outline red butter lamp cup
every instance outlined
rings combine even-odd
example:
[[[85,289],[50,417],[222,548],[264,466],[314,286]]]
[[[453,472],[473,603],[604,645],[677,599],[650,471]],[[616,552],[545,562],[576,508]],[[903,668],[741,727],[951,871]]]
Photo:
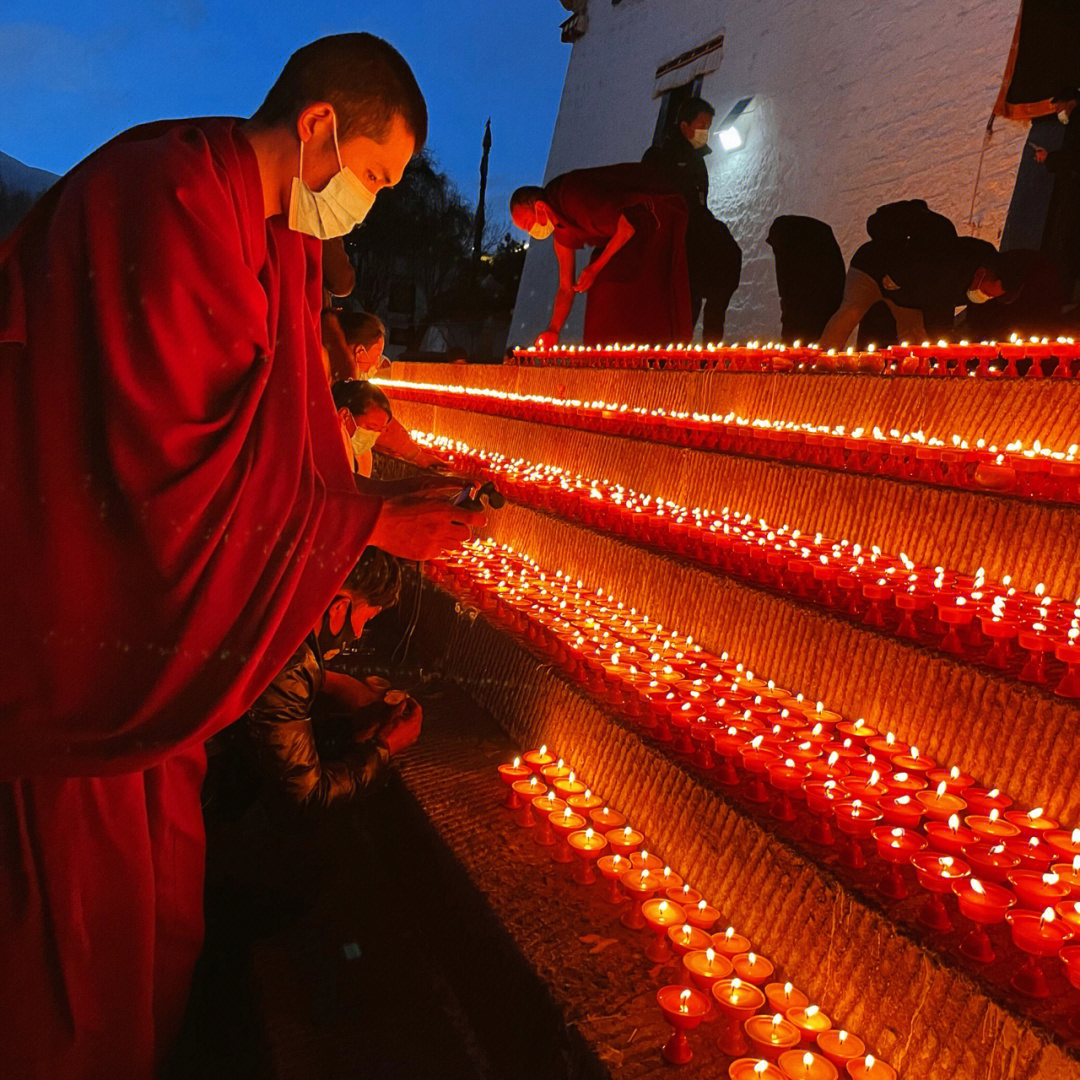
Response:
[[[688,974],[682,966],[682,959],[691,952],[701,951],[711,946],[711,939],[707,933],[684,922],[683,924],[670,926],[667,931],[667,939],[673,952],[678,959],[679,966],[684,971],[683,984],[692,982]]]
[[[616,905],[623,903],[627,897],[620,887],[620,878],[631,868],[628,859],[617,855],[602,855],[597,863],[597,867],[606,884],[601,893],[602,899],[609,904]]]
[[[750,781],[746,790],[746,798],[755,803],[764,804],[771,800],[763,778],[767,773],[770,764],[777,763],[780,759],[779,753],[763,746],[764,736],[756,735],[748,745],[741,747],[740,755],[744,769],[750,774]]]
[[[534,828],[536,823],[533,811],[533,800],[545,794],[547,790],[546,785],[541,782],[535,774],[527,780],[518,780],[513,783],[511,790],[519,796],[520,806],[514,813],[514,821],[517,826],[523,828]]]
[[[550,815],[554,812],[563,811],[566,807],[566,802],[556,797],[554,792],[549,790],[546,794],[534,798],[532,804],[537,827],[533,838],[538,845],[549,847],[556,844],[556,837],[550,822]]]
[[[897,1080],[897,1073],[891,1066],[884,1062],[878,1060],[872,1055],[867,1054],[864,1058],[857,1058],[847,1063],[846,1068],[850,1080]]]
[[[882,821],[882,813],[875,806],[866,804],[856,799],[849,802],[843,802],[837,805],[834,812],[837,826],[845,838],[839,854],[839,863],[851,869],[863,869],[867,864],[860,842],[870,837],[874,828]]]
[[[675,1030],[662,1049],[662,1055],[666,1061],[678,1065],[688,1064],[694,1056],[685,1033],[697,1027],[708,1011],[709,1004],[704,994],[698,990],[680,985],[668,985],[657,991],[657,1000],[666,1021]]]
[[[696,904],[685,904],[688,924],[704,931],[710,931],[719,919],[720,915],[719,911],[711,906],[703,899],[699,899]]]
[[[750,941],[742,935],[736,933],[733,927],[729,926],[726,930],[711,935],[712,944],[715,949],[730,960],[743,953],[748,953],[751,947]]]
[[[796,1006],[787,1010],[786,1017],[798,1030],[803,1044],[809,1048],[816,1044],[817,1037],[820,1033],[830,1030],[832,1026],[830,1018],[816,1005],[812,1004],[805,1006]]]
[[[818,1033],[817,1040],[818,1051],[840,1070],[844,1069],[847,1063],[865,1054],[865,1045],[861,1039],[843,1029],[832,1029]]]
[[[693,985],[709,997],[710,1005],[706,1020],[714,1019],[716,1015],[715,1002],[711,992],[713,984],[732,976],[732,965],[728,958],[718,953],[711,946],[707,948],[689,951],[682,958],[682,964]]]
[[[778,1065],[761,1058],[752,1058],[746,1057],[737,1059],[728,1065],[728,1074],[729,1080],[788,1080]]]
[[[922,805],[925,814],[931,821],[947,822],[952,816],[962,814],[967,808],[967,803],[963,798],[948,791],[946,781],[941,781],[933,791],[929,790],[918,791],[915,795],[916,800]]]
[[[794,792],[801,791],[803,782],[810,776],[810,770],[806,765],[797,763],[790,757],[782,761],[774,761],[767,766],[770,784],[778,793],[778,797],[771,803],[770,814],[779,821],[790,822],[797,820],[791,797]]]
[[[771,1061],[778,1061],[780,1054],[799,1045],[801,1037],[796,1027],[777,1013],[772,1016],[762,1015],[755,1015],[744,1021],[743,1026],[745,1034],[751,1046],[751,1053]]]
[[[552,857],[555,862],[567,864],[574,862],[574,856],[568,842],[569,837],[573,832],[583,829],[586,824],[586,819],[574,812],[568,805],[562,811],[553,811],[548,817],[551,827],[557,838]]]
[[[644,834],[627,825],[620,829],[615,829],[605,834],[608,840],[612,853],[627,857],[640,849],[644,841]]]
[[[960,824],[959,816],[954,814],[945,822],[931,820],[925,824],[924,829],[930,848],[944,854],[960,856],[966,847],[977,842],[978,836],[974,831]]]
[[[517,781],[528,780],[532,773],[529,767],[523,764],[520,757],[515,757],[512,764],[499,764],[498,769],[500,780],[508,789],[503,805],[510,810],[518,810],[522,804],[519,794],[515,791],[513,786]]]
[[[1080,945],[1065,945],[1058,954],[1063,965],[1066,978],[1074,988],[1080,989]],[[1080,1034],[1080,1014],[1075,1014],[1068,1024],[1073,1035]]]
[[[825,1057],[812,1051],[799,1049],[787,1051],[780,1056],[778,1063],[787,1080],[838,1080],[839,1074],[836,1066]]]
[[[977,843],[964,848],[963,858],[969,865],[973,875],[983,881],[989,881],[998,884],[1007,884],[1007,874],[1019,866],[1019,859],[1009,853],[1003,844],[990,845]]]
[[[887,864],[888,869],[884,877],[879,880],[876,887],[881,894],[891,899],[905,899],[908,895],[908,889],[900,872],[900,867],[909,864],[911,856],[921,851],[926,845],[925,839],[917,833],[900,827],[878,826],[872,830],[872,836],[876,844],[878,856]]]
[[[1008,874],[1008,880],[1022,908],[1040,911],[1059,903],[1068,897],[1071,891],[1070,885],[1053,872],[1041,873],[1029,870],[1014,870]]]
[[[965,956],[979,963],[991,963],[995,957],[985,927],[1003,922],[1008,912],[1016,903],[1016,896],[1002,885],[972,877],[952,881],[952,889],[957,898],[959,910],[962,916],[976,925],[961,941],[960,950]]]
[[[631,869],[622,875],[620,882],[630,901],[620,917],[620,922],[629,929],[643,929],[648,925],[642,911],[643,902],[653,897],[661,888],[661,881],[654,871],[645,868],[640,870]]]
[[[835,806],[846,799],[846,794],[836,781],[831,779],[826,781],[815,780],[807,781],[804,785],[807,807],[813,819],[808,831],[808,838],[814,843],[824,846],[831,846],[836,842],[831,825]]]
[[[1013,942],[1022,951],[1028,954],[1028,959],[1014,974],[1011,984],[1017,991],[1030,997],[1041,998],[1049,997],[1050,992],[1046,977],[1040,963],[1040,958],[1059,954],[1060,950],[1073,935],[1072,930],[1064,920],[1059,919],[1051,907],[1040,913],[1035,911],[1015,910],[1009,912],[1006,917],[1011,927]]]
[[[789,1008],[804,1007],[810,1004],[809,1000],[805,994],[790,982],[782,983],[774,982],[767,984],[764,988],[770,1011],[774,1013],[778,1012],[784,1015]]]
[[[970,876],[969,866],[957,857],[929,852],[923,852],[910,857],[920,884],[930,895],[917,916],[923,925],[939,933],[947,932],[953,928],[943,901],[943,896],[952,892],[953,881]]]
[[[765,997],[761,990],[735,977],[714,982],[712,993],[723,1022],[716,1046],[728,1056],[737,1057],[746,1055],[749,1048],[741,1025],[765,1005]]]
[[[595,883],[596,877],[593,868],[594,864],[605,852],[608,846],[605,836],[591,827],[571,833],[568,839],[568,844],[575,858],[575,865],[573,879],[577,884],[588,885]]]
[[[741,979],[760,988],[765,986],[775,971],[774,966],[768,959],[752,951],[736,955],[732,960],[734,973]]]
[[[1020,829],[1012,823],[1001,818],[997,809],[992,809],[988,815],[968,814],[965,820],[965,825],[975,833],[980,839],[992,844],[1000,843],[1007,839],[1020,835]]]
[[[1044,838],[1048,846],[1054,851],[1056,856],[1063,860],[1071,861],[1080,855],[1080,829],[1075,829],[1070,833],[1064,830],[1052,830],[1047,832]]]

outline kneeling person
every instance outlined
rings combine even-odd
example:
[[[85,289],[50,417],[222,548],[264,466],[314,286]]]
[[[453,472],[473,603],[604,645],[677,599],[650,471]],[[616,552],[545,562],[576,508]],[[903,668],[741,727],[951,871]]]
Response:
[[[331,698],[338,709],[356,717],[361,709],[378,701],[382,695],[362,681],[326,669],[325,663],[351,641],[359,638],[367,621],[383,609],[396,603],[400,592],[400,569],[393,557],[369,545],[335,597],[318,627],[314,628],[283,669],[248,712],[246,723],[255,745],[261,772],[275,783],[293,804],[308,811],[350,801],[370,789],[384,773],[391,757],[413,743],[419,737],[422,715],[419,704],[407,696],[374,728],[353,727],[344,751],[332,757],[321,750],[311,714],[320,696]]]

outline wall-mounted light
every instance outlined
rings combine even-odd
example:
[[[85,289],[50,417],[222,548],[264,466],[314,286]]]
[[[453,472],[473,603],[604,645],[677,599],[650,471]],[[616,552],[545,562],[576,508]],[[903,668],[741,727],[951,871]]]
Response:
[[[742,147],[745,140],[739,122],[747,108],[753,100],[753,96],[749,96],[738,101],[724,118],[719,127],[718,136],[722,149],[726,152],[732,152]]]

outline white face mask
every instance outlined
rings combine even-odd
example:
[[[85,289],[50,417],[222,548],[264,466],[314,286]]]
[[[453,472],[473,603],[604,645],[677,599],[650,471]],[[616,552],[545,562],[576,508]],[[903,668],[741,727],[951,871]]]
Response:
[[[321,191],[314,192],[302,180],[304,144],[301,140],[299,155],[299,175],[293,179],[290,197],[288,224],[291,229],[324,240],[343,236],[364,220],[374,203],[376,195],[363,185],[353,172],[342,164],[338,144],[335,115],[333,121],[333,139],[340,169]]]
[[[355,454],[359,457],[372,450],[376,443],[379,437],[379,432],[369,430],[362,428],[357,428],[351,437],[351,441],[353,448]]]
[[[529,230],[530,237],[537,240],[544,240],[551,236],[554,231],[554,225],[550,220],[543,225],[537,221]]]
[[[966,294],[968,299],[971,303],[980,304],[988,301],[993,298],[976,287],[967,290]]]
[[[710,135],[710,128],[694,130],[689,141],[695,149],[701,149],[707,145]]]
[[[1060,123],[1066,125],[1070,122],[1070,114],[1067,110],[1062,110],[1057,113],[1057,117]]]

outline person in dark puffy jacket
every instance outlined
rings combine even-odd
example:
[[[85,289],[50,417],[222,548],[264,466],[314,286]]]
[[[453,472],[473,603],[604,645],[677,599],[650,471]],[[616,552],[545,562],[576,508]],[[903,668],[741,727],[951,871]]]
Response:
[[[364,624],[379,611],[396,603],[400,590],[400,568],[394,558],[378,548],[368,546],[323,617],[245,716],[247,732],[254,744],[261,773],[291,802],[303,810],[321,810],[353,799],[368,791],[383,775],[392,756],[412,744],[419,737],[422,715],[419,703],[397,691],[388,693],[373,680],[363,681],[326,669],[326,662],[362,633]],[[321,731],[312,714],[329,698],[330,711],[345,718],[345,731]]]

